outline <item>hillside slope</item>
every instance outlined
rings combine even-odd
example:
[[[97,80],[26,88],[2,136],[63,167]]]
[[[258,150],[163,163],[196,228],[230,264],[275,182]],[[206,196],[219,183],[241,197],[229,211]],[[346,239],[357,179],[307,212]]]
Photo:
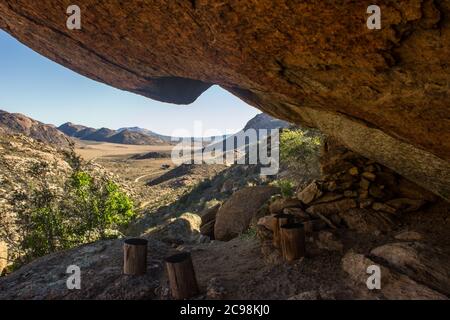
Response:
[[[0,134],[22,134],[37,140],[55,145],[59,147],[68,147],[72,140],[53,126],[45,124],[18,113],[9,113],[0,109]]]

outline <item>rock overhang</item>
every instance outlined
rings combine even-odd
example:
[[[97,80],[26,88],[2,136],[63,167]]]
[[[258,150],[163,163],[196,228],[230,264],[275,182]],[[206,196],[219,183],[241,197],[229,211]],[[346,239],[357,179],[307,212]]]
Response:
[[[301,2],[284,0],[220,1],[175,1],[163,0],[150,3],[133,0],[126,3],[86,0],[79,4],[82,15],[82,30],[66,29],[66,9],[71,3],[65,0],[47,0],[37,3],[25,0],[6,0],[0,3],[0,27],[37,52],[75,71],[98,81],[161,101],[182,104],[191,103],[212,84],[218,84],[252,105],[278,118],[315,127],[339,139],[352,149],[393,169],[445,198],[450,199],[450,112],[449,81],[450,45],[450,2],[426,0],[377,1],[382,13],[382,30],[369,30],[366,25],[368,1],[343,1],[339,3],[316,1]]]

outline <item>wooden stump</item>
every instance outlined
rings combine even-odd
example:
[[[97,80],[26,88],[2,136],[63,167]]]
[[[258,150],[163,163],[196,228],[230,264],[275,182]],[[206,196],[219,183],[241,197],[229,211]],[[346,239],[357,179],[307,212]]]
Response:
[[[305,256],[305,233],[304,229],[303,224],[299,223],[290,223],[282,226],[280,235],[281,237],[281,243],[283,256],[286,261],[290,262],[298,259]]]
[[[180,300],[190,298],[198,294],[199,292],[198,286],[194,269],[190,253],[186,252],[171,256],[165,259],[171,291],[173,298]]]
[[[147,267],[147,247],[148,241],[144,239],[136,238],[124,240],[123,250],[124,254],[124,274],[131,275],[142,275],[146,273]]]
[[[279,214],[275,215],[273,230],[273,246],[276,248],[281,248],[280,227],[290,222],[292,218],[292,216],[291,215],[283,214]]]

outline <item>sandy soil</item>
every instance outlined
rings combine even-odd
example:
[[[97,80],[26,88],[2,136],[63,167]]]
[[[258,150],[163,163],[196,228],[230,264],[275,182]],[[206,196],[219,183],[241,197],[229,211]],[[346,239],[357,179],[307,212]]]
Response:
[[[142,184],[165,173],[167,170],[162,169],[161,165],[169,165],[174,166],[170,158],[136,160],[131,158],[135,154],[144,154],[150,152],[163,152],[167,153],[171,151],[173,147],[172,145],[151,146],[115,144],[111,143],[90,141],[77,141],[75,151],[84,159],[88,161],[94,161],[100,164],[125,180],[130,182]]]
[[[75,151],[82,157],[86,160],[90,160],[102,157],[127,156],[144,153],[150,152],[154,152],[171,151],[173,147],[172,145],[149,146],[145,145],[131,145],[108,143],[104,142],[86,141],[77,141]]]

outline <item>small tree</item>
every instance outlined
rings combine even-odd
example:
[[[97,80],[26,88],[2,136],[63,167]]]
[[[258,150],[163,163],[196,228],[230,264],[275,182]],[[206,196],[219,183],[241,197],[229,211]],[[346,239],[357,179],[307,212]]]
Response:
[[[75,171],[66,182],[62,194],[58,192],[47,183],[34,187],[21,208],[19,212],[23,233],[22,241],[20,245],[23,256],[16,266],[33,259],[60,250],[70,248],[88,242],[120,235],[119,229],[128,225],[135,216],[132,200],[122,191],[118,185],[107,179],[96,179],[86,172],[82,171]],[[112,230],[118,231],[113,234]]]
[[[312,130],[296,130],[284,129],[280,134],[280,159],[283,166],[284,166],[295,175],[297,180],[301,183],[307,182],[309,179],[316,178],[319,174],[319,159],[320,147],[322,143],[322,138],[320,134]]]

